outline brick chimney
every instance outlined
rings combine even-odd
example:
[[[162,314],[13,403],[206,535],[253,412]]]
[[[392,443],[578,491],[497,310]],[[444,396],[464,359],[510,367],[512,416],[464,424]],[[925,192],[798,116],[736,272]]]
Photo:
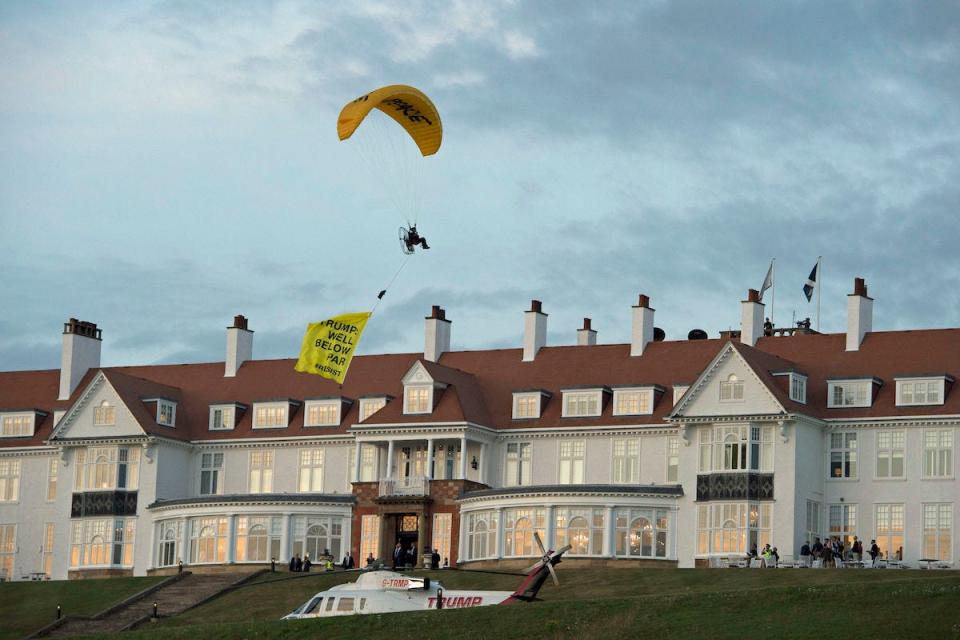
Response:
[[[61,358],[60,380],[58,400],[68,400],[89,369],[98,368],[100,364],[102,339],[102,330],[97,328],[95,323],[70,318],[64,325]]]
[[[542,312],[542,302],[538,300],[531,300],[531,309],[525,312],[524,325],[523,358],[523,362],[529,362],[534,360],[539,350],[546,345],[547,321],[547,314]]]
[[[596,345],[597,339],[597,331],[592,329],[590,318],[583,318],[583,327],[577,330],[577,346],[591,346]]]
[[[631,356],[641,356],[649,343],[653,341],[654,335],[654,309],[650,307],[650,300],[648,296],[640,293],[637,306],[632,306]]]
[[[425,336],[424,359],[433,362],[437,362],[445,351],[450,350],[451,321],[446,319],[444,309],[437,305],[433,305],[430,316],[425,317]]]
[[[224,377],[235,377],[243,363],[253,358],[253,331],[248,329],[248,320],[242,315],[236,315],[233,325],[227,328],[225,371]]]
[[[864,279],[857,277],[854,282],[854,292],[848,295],[847,309],[848,313],[846,339],[846,351],[858,351],[863,341],[865,334],[872,331],[872,321],[873,299],[867,295],[867,287]]]
[[[759,292],[754,289],[749,289],[747,299],[741,302],[741,334],[740,339],[741,343],[750,346],[755,346],[758,340],[763,334],[764,313],[765,305],[760,302]]]

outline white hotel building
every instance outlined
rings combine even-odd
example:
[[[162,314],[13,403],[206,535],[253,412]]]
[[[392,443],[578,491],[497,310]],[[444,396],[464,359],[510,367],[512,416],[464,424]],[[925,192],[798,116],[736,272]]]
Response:
[[[531,535],[537,530],[552,547],[571,543],[570,563],[693,567],[770,542],[790,556],[814,536],[875,539],[889,557],[957,559],[958,482],[954,450],[960,418],[960,329],[874,332],[866,285],[859,279],[847,300],[847,333],[821,334],[808,330],[764,331],[764,307],[753,290],[741,304],[742,329],[713,339],[655,340],[654,311],[645,295],[632,310],[631,343],[599,345],[588,321],[577,333],[577,346],[546,346],[547,317],[537,300],[525,314],[523,348],[480,351],[450,351],[451,323],[437,306],[426,320],[424,353],[357,356],[344,386],[294,371],[292,360],[253,360],[253,334],[242,315],[227,330],[225,363],[100,367],[101,332],[96,325],[71,319],[65,326],[60,370],[0,372],[0,573],[13,580],[42,573],[57,579],[170,571],[180,561],[191,568],[260,564],[298,554],[389,558],[396,542],[422,550],[435,547],[454,565],[526,564],[537,554]]]

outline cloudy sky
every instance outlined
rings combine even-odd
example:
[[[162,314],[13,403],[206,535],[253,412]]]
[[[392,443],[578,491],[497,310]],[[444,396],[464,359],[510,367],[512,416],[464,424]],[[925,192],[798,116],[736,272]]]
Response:
[[[771,257],[777,258],[776,322],[816,314],[800,290],[818,255],[823,255],[823,330],[845,330],[845,297],[855,276],[864,276],[876,301],[875,329],[960,326],[960,8],[955,2],[414,2],[175,2],[0,2],[0,370],[58,367],[61,324],[70,316],[96,322],[104,329],[104,365],[223,360],[225,327],[237,312],[249,316],[258,359],[295,356],[305,324],[337,313],[367,309],[404,261],[395,241],[408,179],[419,207],[418,223],[433,248],[409,260],[368,327],[360,352],[421,350],[423,318],[432,303],[446,307],[456,349],[519,345],[523,310],[537,297],[549,313],[550,344],[571,344],[583,316],[592,317],[601,342],[627,341],[631,306],[640,292],[649,294],[668,338],[684,338],[692,327],[715,332],[739,325],[739,301],[762,281]],[[346,102],[380,85],[408,83],[429,93],[444,118],[444,147],[397,182],[335,133],[336,114]]]

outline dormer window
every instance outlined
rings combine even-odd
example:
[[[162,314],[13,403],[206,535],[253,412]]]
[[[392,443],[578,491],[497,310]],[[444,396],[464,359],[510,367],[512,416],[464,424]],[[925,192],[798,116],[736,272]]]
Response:
[[[516,420],[533,419],[541,418],[545,399],[550,399],[551,394],[544,390],[536,389],[513,392],[512,418]]]
[[[426,385],[406,385],[404,392],[405,396],[404,407],[404,414],[423,414],[431,412],[432,396],[433,387]]]
[[[237,406],[233,404],[227,405],[213,405],[210,407],[209,428],[211,431],[218,430],[230,430],[234,429],[235,425]]]
[[[743,401],[744,397],[744,383],[734,374],[730,374],[726,380],[720,382],[720,402],[734,402]]]
[[[664,391],[661,387],[627,387],[614,389],[613,394],[613,415],[617,416],[640,415],[652,415],[655,402],[655,391]]]
[[[896,378],[897,406],[943,405],[945,396],[945,382],[954,382],[951,376],[943,376],[918,378]]]
[[[604,387],[595,389],[583,390],[563,390],[563,402],[562,417],[593,417],[600,416],[602,411],[602,395],[605,391]]]
[[[27,412],[29,413],[4,414],[0,420],[0,437],[13,437],[32,436],[34,433],[36,417],[36,412]]]
[[[172,402],[164,400],[159,400],[157,410],[157,423],[166,426],[175,426],[176,404]]]
[[[790,399],[796,402],[806,404],[806,399],[807,377],[799,374],[791,373],[790,376]]]
[[[868,379],[828,380],[828,408],[869,407],[872,402],[872,385],[878,385],[882,382],[876,378]]]
[[[286,428],[289,424],[289,412],[290,404],[284,400],[284,402],[264,403],[255,403],[253,427],[255,429]]]
[[[341,398],[318,401],[307,401],[306,403],[304,427],[323,426],[336,426],[340,424],[343,401]]]
[[[382,397],[361,398],[359,411],[360,415],[360,421],[362,422],[366,420],[385,406],[387,402],[387,396],[380,396]]]
[[[94,426],[111,426],[115,424],[115,407],[106,400],[103,400],[94,410]]]

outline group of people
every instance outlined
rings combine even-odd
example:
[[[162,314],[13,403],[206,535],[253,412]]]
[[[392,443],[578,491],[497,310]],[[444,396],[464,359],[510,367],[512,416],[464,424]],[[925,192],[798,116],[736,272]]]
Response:
[[[849,547],[845,546],[843,540],[837,536],[833,536],[824,543],[818,536],[812,546],[806,540],[800,551],[801,560],[810,567],[815,560],[821,560],[824,567],[829,566],[831,562],[837,567],[842,567],[844,562],[864,562],[864,546],[861,540],[855,535]],[[870,545],[867,549],[871,565],[875,565],[878,559],[882,557],[881,549],[875,540],[871,540]]]
[[[753,560],[758,559],[762,562],[762,566],[769,567],[775,567],[779,561],[780,558],[777,547],[772,547],[768,542],[759,553],[756,546],[752,547],[748,555],[748,559]]]
[[[314,565],[310,558],[309,554],[304,554],[302,559],[299,553],[290,558],[288,565],[289,572],[309,572]],[[334,571],[334,563],[332,555],[326,549],[319,559],[324,571]],[[353,568],[353,560],[350,552],[348,552],[342,562],[342,568]]]
[[[393,569],[395,570],[401,567],[413,567],[417,565],[416,549],[413,544],[409,548],[405,548],[402,543],[398,542],[393,552]],[[449,567],[449,559],[444,559],[444,564],[441,566],[441,557],[438,550],[435,547],[431,552],[428,548],[430,555],[430,564],[431,568],[436,569]],[[372,558],[368,558],[368,565]]]

